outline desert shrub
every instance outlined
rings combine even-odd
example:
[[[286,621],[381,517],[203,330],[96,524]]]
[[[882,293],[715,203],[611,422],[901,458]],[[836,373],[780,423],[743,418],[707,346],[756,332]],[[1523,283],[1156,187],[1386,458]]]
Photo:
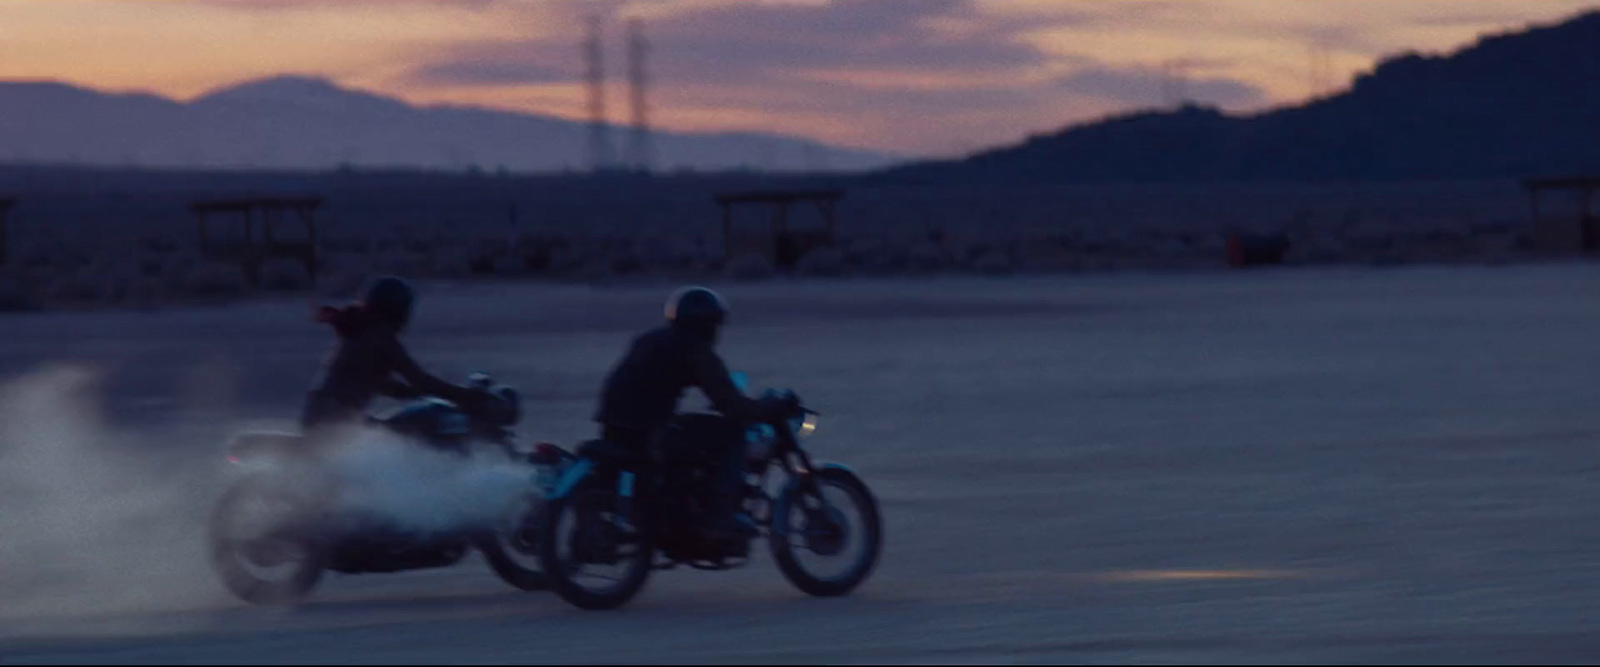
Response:
[[[1017,265],[1008,252],[998,248],[991,248],[981,254],[972,261],[972,267],[979,272],[992,275],[1003,275],[1013,273]]]
[[[726,275],[733,278],[743,280],[758,280],[772,277],[776,272],[772,262],[766,256],[759,254],[745,254],[733,258],[728,264],[725,270]]]
[[[272,260],[264,263],[261,269],[260,278],[262,287],[268,290],[280,292],[298,292],[310,289],[311,285],[311,278],[302,262],[291,260]]]
[[[845,252],[835,248],[816,248],[807,253],[797,264],[796,269],[797,273],[808,276],[837,276],[844,273],[845,263]]]
[[[184,282],[182,295],[189,297],[211,299],[239,297],[249,291],[248,285],[241,269],[237,264],[217,261],[206,261],[200,263],[188,273]]]

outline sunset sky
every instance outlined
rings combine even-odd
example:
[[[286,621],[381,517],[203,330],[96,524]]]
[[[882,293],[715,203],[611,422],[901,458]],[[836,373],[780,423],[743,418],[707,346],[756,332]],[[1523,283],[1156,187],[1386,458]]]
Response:
[[[1010,141],[1117,110],[1163,104],[1173,93],[1166,74],[1182,62],[1187,97],[1239,111],[1303,100],[1317,85],[1340,86],[1383,56],[1407,50],[1438,52],[1460,47],[1481,34],[1558,20],[1599,4],[1600,0],[528,0],[0,0],[0,79],[51,79],[103,89],[148,91],[185,100],[226,84],[283,73],[306,74],[420,103],[462,103],[582,118],[585,106],[581,44],[587,14],[607,15],[606,64],[612,83],[607,102],[613,121],[627,121],[623,18],[642,17],[651,46],[652,115],[656,125],[676,129],[747,129],[809,135],[837,144],[921,155],[944,155]]]

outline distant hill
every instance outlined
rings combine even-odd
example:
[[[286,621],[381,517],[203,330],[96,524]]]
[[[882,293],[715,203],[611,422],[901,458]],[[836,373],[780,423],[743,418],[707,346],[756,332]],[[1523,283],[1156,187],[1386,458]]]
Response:
[[[318,78],[280,76],[227,87],[186,103],[147,94],[110,94],[56,82],[0,82],[0,162],[184,168],[330,169],[346,163],[360,167],[464,169],[474,165],[486,170],[546,171],[587,168],[587,124],[561,118],[459,106],[416,107],[396,99],[343,88]],[[755,168],[791,171],[817,169],[851,171],[885,166],[893,156],[833,147],[802,138],[748,133],[697,134],[657,132],[654,138],[657,169],[717,170]],[[625,127],[612,133],[619,152],[626,142]]]
[[[1562,23],[1487,37],[1447,57],[1408,54],[1388,59],[1354,81],[1349,91],[1300,106],[1235,117],[1199,106],[1120,115],[954,161],[924,162],[888,168],[874,179],[920,182],[1057,182],[1062,183],[1137,182],[1379,180],[1506,178],[1575,173],[1600,173],[1600,12],[1590,11]]]

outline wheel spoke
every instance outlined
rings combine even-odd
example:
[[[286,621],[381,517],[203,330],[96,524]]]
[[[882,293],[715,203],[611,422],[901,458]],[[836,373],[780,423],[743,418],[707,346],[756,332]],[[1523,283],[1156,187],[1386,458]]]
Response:
[[[547,516],[546,520],[555,521],[558,542],[555,546],[570,582],[594,594],[606,594],[625,583],[635,569],[649,569],[651,562],[638,563],[645,550],[640,538],[623,517],[608,506],[610,499],[602,492],[592,491],[574,498],[558,516]]]
[[[847,480],[819,474],[814,480],[817,485],[794,495],[785,525],[775,527],[787,533],[786,539],[775,543],[781,554],[780,564],[787,562],[785,573],[807,591],[824,590],[858,579],[875,560],[874,539],[871,533],[877,525],[869,519],[871,499],[864,491]]]

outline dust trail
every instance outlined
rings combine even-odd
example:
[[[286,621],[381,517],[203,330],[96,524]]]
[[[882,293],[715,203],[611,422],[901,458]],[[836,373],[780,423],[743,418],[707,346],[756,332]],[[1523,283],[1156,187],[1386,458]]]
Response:
[[[210,497],[202,471],[155,455],[156,447],[108,427],[97,399],[98,375],[86,367],[54,366],[0,386],[0,615],[15,616],[179,608],[222,601],[222,592],[206,568],[202,548],[203,514]]]
[[[109,427],[99,403],[99,374],[83,367],[55,366],[0,385],[0,618],[47,615],[86,615],[239,606],[223,588],[207,560],[206,531],[208,516],[223,487],[233,480],[216,448],[173,446],[186,430],[182,424],[134,435]],[[342,484],[337,509],[354,510],[398,529],[424,534],[465,526],[497,528],[536,490],[533,468],[496,453],[459,457],[377,429],[359,429],[326,451],[325,468]],[[217,456],[193,457],[194,451],[215,451]]]
[[[495,528],[508,519],[513,508],[536,489],[532,466],[516,463],[503,454],[482,452],[466,457],[433,448],[379,429],[360,429],[327,454],[327,468],[344,484],[339,508],[383,518],[396,528],[422,534],[436,533],[463,527]]]

